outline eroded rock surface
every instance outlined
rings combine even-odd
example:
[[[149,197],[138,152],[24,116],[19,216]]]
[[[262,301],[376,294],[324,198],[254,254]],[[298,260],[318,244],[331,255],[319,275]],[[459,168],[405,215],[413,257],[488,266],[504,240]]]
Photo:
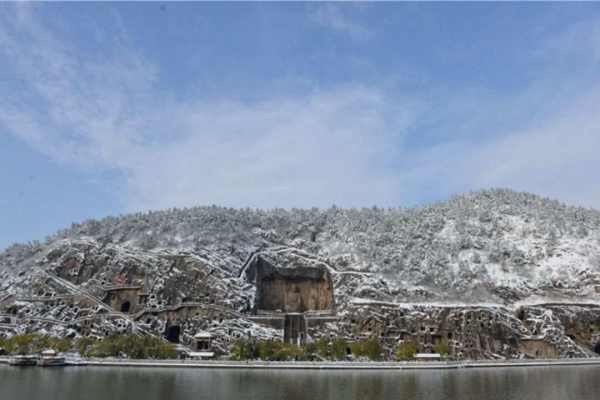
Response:
[[[420,351],[430,351],[437,342],[446,342],[455,358],[544,357],[584,357],[594,355],[600,341],[600,212],[570,207],[529,194],[494,190],[462,195],[445,202],[417,209],[238,210],[208,207],[137,214],[77,224],[50,237],[46,242],[12,246],[0,255],[0,335],[32,331],[75,337],[85,335],[101,336],[132,331],[161,336],[188,345],[198,331],[212,332],[217,350],[225,354],[236,337],[282,338],[282,314],[293,312],[307,313],[306,329],[310,337],[344,337],[350,340],[375,335],[391,350],[401,340],[417,341]]]

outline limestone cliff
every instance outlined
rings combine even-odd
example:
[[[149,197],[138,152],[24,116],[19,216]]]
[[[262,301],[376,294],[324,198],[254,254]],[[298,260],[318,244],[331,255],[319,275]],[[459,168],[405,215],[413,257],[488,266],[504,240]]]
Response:
[[[167,210],[83,222],[50,237],[44,242],[12,246],[0,255],[0,335],[39,329],[59,335],[102,335],[133,330],[170,337],[187,344],[199,329],[214,332],[217,345],[224,353],[234,338],[243,336],[282,337],[282,330],[266,314],[304,312],[315,316],[306,329],[310,336],[343,336],[349,339],[375,335],[391,349],[400,340],[415,340],[425,352],[439,341],[448,342],[455,357],[566,357],[594,355],[600,330],[600,211],[571,207],[533,195],[505,190],[491,190],[458,196],[442,203],[414,209],[379,209],[241,210],[212,207]]]

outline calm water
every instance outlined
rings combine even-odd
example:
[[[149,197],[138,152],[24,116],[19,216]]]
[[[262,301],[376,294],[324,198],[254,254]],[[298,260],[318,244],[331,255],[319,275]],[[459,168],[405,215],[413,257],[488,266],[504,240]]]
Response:
[[[547,367],[436,371],[269,371],[131,368],[88,367],[47,369],[0,366],[0,399],[65,400],[126,399],[130,400],[213,399],[230,399],[234,400],[251,399],[261,400],[330,399],[428,399],[487,400],[502,399],[513,400],[542,399],[546,400],[587,399],[600,400],[600,366]]]

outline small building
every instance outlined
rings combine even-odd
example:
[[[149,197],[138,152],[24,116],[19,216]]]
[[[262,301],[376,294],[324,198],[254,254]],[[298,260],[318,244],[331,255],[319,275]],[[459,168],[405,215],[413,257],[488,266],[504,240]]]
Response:
[[[53,357],[57,356],[57,352],[55,350],[51,349],[46,349],[42,351],[40,353],[42,357]]]
[[[37,365],[44,367],[57,366],[62,366],[66,365],[65,358],[59,355],[55,350],[51,349],[46,349],[40,352],[41,356],[37,361]]]
[[[197,359],[201,360],[214,358],[215,354],[212,348],[212,334],[208,332],[203,331],[197,333],[194,337],[194,351],[188,354],[189,357],[193,359]]]
[[[437,353],[418,353],[414,355],[414,360],[417,361],[423,361],[427,362],[434,361],[441,361],[441,355]]]
[[[212,348],[212,338],[213,338],[212,334],[208,332],[202,331],[203,332],[198,332],[194,337],[194,345],[196,351],[210,351]]]

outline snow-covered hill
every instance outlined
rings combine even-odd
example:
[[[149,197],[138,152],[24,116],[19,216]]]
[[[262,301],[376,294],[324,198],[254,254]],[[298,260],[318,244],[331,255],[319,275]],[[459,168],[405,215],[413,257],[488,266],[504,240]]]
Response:
[[[318,303],[335,305],[308,333],[314,337],[379,337],[391,350],[399,340],[414,340],[422,351],[431,351],[432,344],[447,339],[453,357],[482,358],[515,357],[583,357],[600,351],[600,211],[569,206],[530,194],[497,189],[459,195],[445,202],[412,209],[291,209],[260,210],[201,207],[125,215],[76,224],[40,242],[12,246],[0,254],[0,336],[35,330],[61,336],[104,336],[122,332],[144,332],[170,338],[172,326],[188,345],[200,329],[213,333],[218,351],[225,354],[236,338],[248,335],[262,339],[282,336],[277,324],[258,313],[258,298],[275,298],[282,293],[298,300],[297,290],[308,290]],[[292,280],[303,274],[319,280],[302,289],[279,282],[270,286],[270,292],[258,291],[257,264]]]
[[[334,207],[327,209],[260,210],[201,207],[135,214],[88,221],[59,232],[42,243],[12,246],[0,255],[0,266],[6,276],[25,271],[44,257],[48,251],[69,241],[84,240],[100,247],[111,246],[142,257],[160,251],[185,251],[219,260],[222,267],[234,275],[254,251],[278,248],[297,249],[326,263],[338,271],[356,271],[372,277],[356,287],[352,296],[399,302],[419,301],[486,302],[511,303],[528,299],[551,299],[596,298],[600,285],[600,211],[571,207],[530,194],[497,189],[459,195],[443,203],[408,209],[342,209]]]

